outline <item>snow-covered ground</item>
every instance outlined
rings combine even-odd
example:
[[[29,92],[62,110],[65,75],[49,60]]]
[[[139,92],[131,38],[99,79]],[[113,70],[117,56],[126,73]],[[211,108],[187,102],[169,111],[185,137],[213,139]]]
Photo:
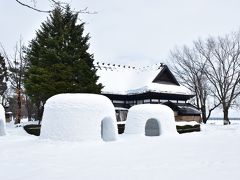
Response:
[[[210,122],[210,124],[202,125],[202,131],[198,132],[178,135],[174,137],[161,136],[159,137],[134,137],[120,136],[118,141],[110,142],[71,142],[53,141],[44,139],[26,134],[21,127],[16,128],[11,124],[7,124],[7,130],[8,136],[0,136],[0,180],[139,180],[143,179],[150,180],[160,179],[169,180],[211,180],[215,179],[220,180],[238,180],[240,177],[240,124],[237,122],[232,122],[232,124],[227,126],[220,125],[215,122]]]

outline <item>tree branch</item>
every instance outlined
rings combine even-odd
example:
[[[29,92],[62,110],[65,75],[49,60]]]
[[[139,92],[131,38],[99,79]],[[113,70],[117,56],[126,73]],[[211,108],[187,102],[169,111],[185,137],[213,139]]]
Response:
[[[24,6],[38,12],[45,13],[50,13],[53,11],[51,10],[41,10],[37,8],[22,2],[23,1],[17,0],[16,1],[16,2],[23,6]],[[64,9],[66,9],[66,6],[63,6],[69,4],[67,3],[54,0],[50,0],[48,1],[52,2],[53,5],[56,5]],[[92,12],[88,11],[88,7],[85,7],[87,8],[77,11],[72,11],[76,13],[87,14],[97,14],[97,12],[96,11]]]
[[[21,5],[36,11],[39,12],[45,13],[49,13],[52,12],[48,10],[48,11],[38,9],[29,5],[22,2],[18,0],[15,1]]]

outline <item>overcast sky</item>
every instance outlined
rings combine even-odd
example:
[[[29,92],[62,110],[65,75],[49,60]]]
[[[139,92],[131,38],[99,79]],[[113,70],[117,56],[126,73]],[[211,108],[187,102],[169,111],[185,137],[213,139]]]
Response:
[[[166,61],[170,50],[176,46],[191,45],[191,42],[199,38],[205,38],[211,35],[216,36],[239,30],[240,24],[240,0],[70,0],[72,1],[64,0],[71,3],[72,8],[79,10],[88,7],[90,11],[97,11],[99,14],[91,15],[86,15],[80,14],[80,18],[86,22],[85,32],[90,34],[91,38],[90,43],[90,52],[94,53],[96,61],[107,62],[117,62],[123,64],[131,65],[142,64],[146,65]],[[14,0],[0,0],[0,19],[1,25],[0,32],[0,41],[9,53],[13,53],[13,49],[17,40],[22,36],[25,44],[35,36],[35,32],[48,15],[43,13],[36,12],[20,5]],[[37,0],[37,7],[46,10],[51,9],[50,4],[48,0]],[[21,0],[30,4],[32,0]]]

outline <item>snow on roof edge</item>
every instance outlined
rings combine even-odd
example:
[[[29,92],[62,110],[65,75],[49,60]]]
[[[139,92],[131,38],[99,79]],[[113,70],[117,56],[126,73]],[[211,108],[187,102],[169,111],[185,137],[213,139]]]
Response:
[[[126,95],[131,95],[144,93],[151,92],[162,93],[167,94],[171,94],[188,95],[195,95],[192,92],[185,87],[180,85],[181,86],[173,85],[162,84],[154,83],[150,83],[150,84],[141,88],[124,91],[112,91],[110,90],[106,91],[102,91],[103,94],[109,94]]]

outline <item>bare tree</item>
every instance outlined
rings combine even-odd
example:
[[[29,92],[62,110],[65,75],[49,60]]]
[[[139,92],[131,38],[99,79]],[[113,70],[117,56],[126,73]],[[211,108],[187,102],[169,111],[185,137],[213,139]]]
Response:
[[[23,87],[23,82],[24,74],[26,66],[26,63],[23,56],[23,48],[22,41],[21,38],[17,44],[16,44],[14,52],[14,56],[11,58],[8,56],[2,45],[1,46],[3,53],[4,51],[4,56],[6,59],[8,63],[9,74],[9,78],[11,85],[12,89],[15,91],[17,99],[17,103],[15,123],[16,124],[20,123],[22,115],[22,102],[24,98],[23,93],[24,88]]]
[[[177,48],[173,51],[171,51],[171,53],[170,58],[172,62],[171,67],[173,71],[179,79],[180,83],[186,87],[190,90],[195,94],[195,100],[197,108],[201,110],[203,123],[206,123],[211,114],[211,113],[215,108],[219,106],[220,103],[214,104],[213,107],[208,109],[206,103],[207,105],[207,97],[208,99],[210,93],[207,84],[207,78],[205,74],[206,65],[206,61],[198,51],[197,49],[193,48],[191,49],[185,46],[181,49]]]
[[[220,37],[216,38],[210,37],[204,42],[200,40],[195,42],[195,46],[205,59],[207,63],[205,73],[209,81],[211,88],[211,92],[217,99],[221,105],[223,110],[224,120],[224,125],[230,124],[228,113],[230,107],[234,106],[236,99],[240,93],[240,64],[239,66],[240,58],[240,33],[232,33],[232,34],[224,37]]]

